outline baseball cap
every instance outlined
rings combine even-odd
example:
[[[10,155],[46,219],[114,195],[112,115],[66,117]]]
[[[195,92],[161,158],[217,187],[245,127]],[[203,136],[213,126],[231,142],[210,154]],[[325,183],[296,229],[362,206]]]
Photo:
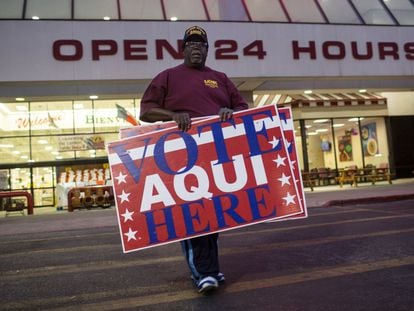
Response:
[[[208,45],[207,34],[205,30],[202,28],[198,26],[192,26],[185,31],[183,41],[183,47],[184,47],[186,42],[189,41],[199,41],[207,43],[207,47]]]

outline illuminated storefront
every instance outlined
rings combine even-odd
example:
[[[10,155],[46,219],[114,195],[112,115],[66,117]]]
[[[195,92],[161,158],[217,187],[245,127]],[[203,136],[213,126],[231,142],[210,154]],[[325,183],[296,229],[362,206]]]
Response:
[[[105,143],[118,138],[119,128],[130,125],[118,115],[116,104],[121,106],[134,116],[138,116],[140,99],[150,79],[162,70],[182,62],[181,43],[183,29],[197,23],[207,30],[209,38],[208,65],[226,73],[235,83],[252,107],[276,103],[293,105],[301,167],[307,171],[319,168],[341,169],[351,166],[364,167],[386,163],[397,171],[397,177],[407,177],[413,169],[412,143],[402,150],[400,139],[396,139],[397,132],[408,131],[414,115],[414,42],[412,38],[414,19],[414,3],[409,0],[342,0],[330,1],[280,0],[245,1],[175,0],[146,1],[110,0],[22,0],[0,2],[0,164],[0,190],[29,189],[34,195],[36,206],[58,205],[59,199],[56,190],[65,175],[65,183],[107,183]],[[380,103],[374,102],[370,96],[377,96]]]

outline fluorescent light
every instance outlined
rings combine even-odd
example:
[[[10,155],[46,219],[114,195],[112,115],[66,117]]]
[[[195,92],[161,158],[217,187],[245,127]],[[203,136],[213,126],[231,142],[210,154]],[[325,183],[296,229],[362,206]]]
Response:
[[[98,99],[98,96],[96,95],[90,95],[89,98],[93,100],[96,99]]]
[[[358,120],[358,118],[356,117],[355,118],[351,118],[347,120],[350,122],[357,122]],[[363,120],[365,118],[361,117],[360,116],[359,120]]]
[[[318,129],[316,130],[314,131],[319,133],[320,132],[326,132],[329,130],[327,129]]]
[[[32,20],[39,20],[40,19],[39,16],[32,16]]]
[[[21,97],[18,97],[14,99],[17,101],[25,101],[25,98]]]
[[[304,93],[307,94],[311,94],[314,92],[311,90],[305,90]]]
[[[105,20],[108,21],[112,18],[108,17],[110,16],[106,16],[102,18]]]
[[[316,119],[318,120],[314,120],[313,123],[324,123],[329,121],[329,119]]]
[[[312,135],[317,135],[318,134],[315,130],[315,132],[308,132],[307,135],[314,136]]]
[[[175,16],[174,16],[169,19],[172,21],[176,21],[179,19]]]
[[[365,89],[361,89],[360,88],[359,93],[365,93],[368,91]]]
[[[341,127],[345,125],[346,124],[336,123],[338,124],[334,124],[333,127]]]
[[[12,148],[15,146],[12,144],[0,144],[0,148]]]
[[[16,110],[21,111],[28,111],[28,110],[27,106],[23,106],[20,105],[16,106]]]

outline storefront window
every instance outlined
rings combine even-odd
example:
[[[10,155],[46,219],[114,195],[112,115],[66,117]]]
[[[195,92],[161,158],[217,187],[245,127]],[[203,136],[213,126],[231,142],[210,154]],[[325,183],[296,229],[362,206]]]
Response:
[[[105,16],[110,19],[118,19],[118,15],[117,2],[116,0],[74,0],[74,19],[99,19],[103,20]]]
[[[298,22],[303,23],[301,22],[318,23],[326,23],[322,15],[318,9],[314,1],[302,0],[290,0],[288,1],[284,1],[284,4],[288,12],[292,22]]]
[[[389,15],[379,1],[375,0],[366,0],[362,1],[352,1],[357,9],[364,20],[366,24],[376,24],[393,25],[394,23]]]
[[[303,152],[302,153],[303,148],[301,134],[300,125],[298,121],[294,121],[294,125],[295,141],[296,148],[298,161],[300,169],[303,170],[304,170]]]
[[[387,141],[387,135],[385,123],[384,118],[380,117],[374,118],[366,118],[361,121],[361,133],[362,147],[365,165],[366,166],[372,166],[377,167],[383,166],[388,163],[388,153],[389,153]]]
[[[122,19],[149,20],[162,20],[164,19],[162,11],[161,2],[159,1],[137,0],[120,0],[120,4],[121,14]]]
[[[28,162],[32,160],[30,153],[30,142],[29,137],[17,137],[15,138],[0,138],[0,163],[4,164],[5,163],[24,163]]]
[[[362,24],[354,10],[352,8],[350,4],[347,0],[319,0],[319,3],[327,17],[330,23]]]
[[[306,120],[305,122],[307,142],[308,159],[309,167],[310,171],[325,168],[335,169],[335,161],[332,140],[331,123],[331,119],[317,119],[315,120]]]
[[[31,131],[32,135],[47,135],[66,134],[73,133],[73,122],[72,101],[66,101],[62,102],[30,102],[30,117]]]
[[[169,20],[173,18],[178,18],[178,20],[207,20],[204,8],[201,0],[169,0],[164,2],[165,10],[166,14],[166,18]]]
[[[24,136],[29,135],[30,124],[29,113],[29,106],[27,102],[20,102],[16,103],[0,103],[0,137],[10,136],[8,137],[17,136]]]
[[[386,0],[385,3],[391,11],[395,17],[401,25],[413,25],[414,23],[414,6],[412,2],[413,1],[407,0]]]
[[[248,21],[248,17],[241,0],[223,0],[219,1],[215,0],[204,0],[211,20],[234,21]]]
[[[71,0],[26,0],[26,14],[25,19],[32,19],[35,15],[41,19],[71,19]]]
[[[93,110],[92,101],[73,101],[73,113],[75,117],[74,120],[75,133],[94,133],[94,117]]]
[[[9,170],[0,170],[0,191],[10,190],[9,178],[10,178]]]
[[[334,124],[333,124],[335,136],[336,156],[336,160],[338,164],[338,169],[353,168],[362,168],[363,166],[361,143],[358,118],[349,118],[345,119],[334,119]]]

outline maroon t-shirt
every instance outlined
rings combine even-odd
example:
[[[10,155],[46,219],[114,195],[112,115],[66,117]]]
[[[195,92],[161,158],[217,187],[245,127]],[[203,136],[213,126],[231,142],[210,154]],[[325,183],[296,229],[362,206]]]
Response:
[[[150,108],[161,108],[176,112],[188,112],[191,117],[196,117],[217,115],[221,107],[233,109],[235,111],[243,110],[249,107],[229,78],[223,73],[219,72],[207,67],[200,69],[192,68],[182,64],[168,69],[160,73],[153,79],[142,97],[140,115],[145,114]]]

